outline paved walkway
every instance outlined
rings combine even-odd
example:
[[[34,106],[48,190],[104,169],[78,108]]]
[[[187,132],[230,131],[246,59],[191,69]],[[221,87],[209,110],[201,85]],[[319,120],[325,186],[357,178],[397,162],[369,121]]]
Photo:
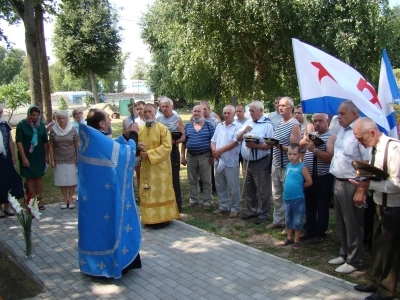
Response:
[[[23,260],[25,265],[44,285],[45,292],[32,299],[186,299],[333,299],[364,299],[365,295],[354,291],[353,286],[341,280],[285,260],[230,240],[213,235],[176,220],[168,227],[160,230],[144,229],[141,257],[143,266],[142,270],[131,270],[119,280],[94,278],[80,274],[77,258],[77,210],[61,210],[58,205],[47,205],[40,222],[33,221],[34,251],[37,255],[32,260],[23,258],[23,246],[22,231],[15,217],[7,217],[0,221],[2,239],[11,251]]]

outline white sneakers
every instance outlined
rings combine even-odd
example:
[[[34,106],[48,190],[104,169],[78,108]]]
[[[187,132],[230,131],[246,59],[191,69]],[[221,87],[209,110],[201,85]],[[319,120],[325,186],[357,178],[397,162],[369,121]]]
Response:
[[[329,264],[336,265],[341,265],[345,263],[345,261],[342,257],[338,257],[338,258],[333,259],[328,262]]]
[[[335,269],[335,271],[339,273],[348,274],[353,272],[357,270],[356,268],[346,263],[344,263],[344,264]]]

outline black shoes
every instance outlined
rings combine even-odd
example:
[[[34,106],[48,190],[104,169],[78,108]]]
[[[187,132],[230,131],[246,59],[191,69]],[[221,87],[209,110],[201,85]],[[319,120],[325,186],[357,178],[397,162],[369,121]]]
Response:
[[[381,296],[377,293],[375,293],[365,298],[365,300],[391,300],[395,298],[391,297],[385,297]]]
[[[374,285],[370,284],[365,284],[367,285],[355,285],[354,288],[356,291],[363,292],[374,293],[378,290],[377,289]]]

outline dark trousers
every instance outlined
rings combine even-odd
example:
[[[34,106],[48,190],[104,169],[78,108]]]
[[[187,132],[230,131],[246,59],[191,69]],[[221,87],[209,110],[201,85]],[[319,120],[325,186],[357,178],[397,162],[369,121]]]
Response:
[[[173,182],[173,186],[175,194],[177,206],[180,207],[182,206],[181,188],[180,185],[180,154],[179,149],[177,145],[173,145],[170,157],[171,158],[172,176]]]
[[[385,208],[392,211],[397,210],[397,217],[384,214],[384,209],[381,205],[376,205],[376,213],[374,219],[373,241],[372,254],[373,263],[371,273],[375,284],[378,288],[377,293],[383,297],[394,297],[396,289],[400,265],[399,261],[400,249],[400,207],[392,208]]]
[[[329,213],[331,198],[331,193],[333,186],[334,177],[330,174],[326,174],[318,177],[313,177],[313,185],[305,189],[306,218],[304,226],[305,231],[308,236],[317,236],[325,239],[329,223]]]

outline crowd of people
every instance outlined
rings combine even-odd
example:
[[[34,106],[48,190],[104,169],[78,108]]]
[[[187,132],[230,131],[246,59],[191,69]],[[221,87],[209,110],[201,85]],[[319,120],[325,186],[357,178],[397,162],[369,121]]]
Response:
[[[141,268],[139,251],[141,240],[140,222],[156,230],[167,226],[171,220],[179,218],[183,205],[179,176],[180,165],[186,165],[189,190],[188,207],[210,210],[213,190],[218,194],[218,208],[213,213],[230,218],[253,219],[268,230],[282,229],[287,237],[279,244],[299,251],[303,240],[317,245],[325,240],[328,231],[330,205],[333,192],[335,219],[341,245],[338,256],[327,263],[337,266],[335,272],[349,274],[361,268],[363,263],[364,215],[368,190],[372,190],[376,209],[373,227],[373,283],[355,287],[358,291],[374,293],[368,299],[392,299],[398,278],[400,243],[400,203],[399,142],[382,134],[373,120],[360,117],[360,112],[351,100],[342,101],[337,116],[331,121],[326,113],[315,113],[311,122],[307,121],[300,107],[295,107],[291,97],[277,97],[274,102],[276,110],[266,115],[262,101],[252,101],[248,107],[250,118],[245,117],[245,107],[228,105],[223,108],[223,121],[212,111],[208,102],[203,101],[193,107],[191,120],[185,125],[173,106],[173,101],[166,97],[159,97],[159,107],[139,101],[129,106],[131,115],[123,121],[123,134],[114,141],[110,139],[111,127],[110,118],[106,112],[96,109],[89,110],[86,126],[82,110],[76,109],[73,113],[74,122],[70,122],[68,112],[57,112],[47,134],[46,127],[40,120],[40,110],[34,106],[29,108],[26,119],[17,124],[16,139],[21,176],[25,178],[27,191],[38,197],[40,209],[45,209],[42,199],[43,177],[47,164],[54,168],[54,183],[60,187],[63,198],[62,209],[76,207],[72,196],[77,185],[80,202],[79,215],[79,260],[82,272],[90,275],[120,278],[129,268]],[[15,158],[10,128],[6,122],[0,122],[0,166],[13,174]],[[388,173],[388,179],[374,182],[367,177],[360,177],[352,165],[353,161],[364,161]],[[22,180],[13,180],[2,175],[1,180],[9,183],[15,196],[21,198]],[[133,175],[136,170],[136,186],[140,199],[140,219],[134,202]],[[2,187],[0,202],[6,205],[2,216],[14,213],[7,205],[6,195]],[[242,214],[241,200],[244,194],[246,209]],[[242,165],[243,185],[240,184],[240,164]],[[97,201],[108,202],[99,208]],[[272,223],[267,223],[272,214]],[[0,116],[4,110],[0,105]],[[81,144],[78,150],[78,137]]]

